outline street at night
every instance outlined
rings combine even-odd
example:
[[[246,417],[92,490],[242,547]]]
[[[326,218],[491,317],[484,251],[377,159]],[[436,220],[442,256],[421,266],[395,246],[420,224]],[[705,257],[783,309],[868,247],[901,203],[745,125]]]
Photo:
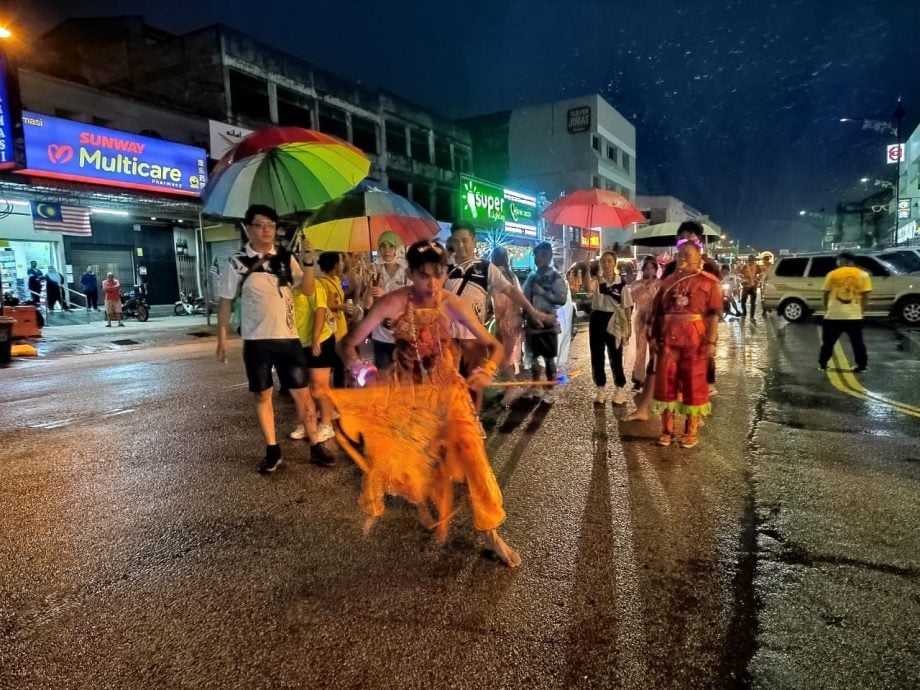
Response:
[[[213,338],[194,339],[175,329],[173,340],[123,351],[97,336],[73,354],[20,362],[0,372],[0,491],[4,540],[0,541],[0,687],[728,687],[913,687],[920,681],[920,549],[918,543],[920,463],[917,331],[886,324],[866,325],[871,367],[855,392],[842,372],[816,370],[816,324],[789,324],[780,334],[775,315],[754,324],[734,321],[720,325],[717,393],[698,448],[657,447],[657,422],[621,422],[629,407],[593,407],[585,328],[573,343],[572,377],[553,407],[520,401],[509,411],[490,399],[483,416],[488,448],[507,506],[505,537],[524,557],[520,569],[506,569],[482,550],[463,507],[443,548],[418,524],[410,507],[396,498],[367,538],[356,502],[361,474],[342,454],[329,470],[306,463],[303,443],[284,440],[285,462],[272,477],[256,473],[261,450],[235,342],[228,366],[215,362]],[[281,433],[296,423],[289,400],[278,403]]]

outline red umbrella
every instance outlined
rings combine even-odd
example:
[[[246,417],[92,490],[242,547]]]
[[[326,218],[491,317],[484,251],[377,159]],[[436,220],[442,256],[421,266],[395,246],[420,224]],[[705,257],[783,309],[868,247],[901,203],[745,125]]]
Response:
[[[577,190],[555,201],[544,210],[542,215],[548,222],[559,225],[567,225],[584,229],[597,228],[606,228],[623,229],[630,224],[647,220],[643,214],[627,199],[616,192],[597,189]]]

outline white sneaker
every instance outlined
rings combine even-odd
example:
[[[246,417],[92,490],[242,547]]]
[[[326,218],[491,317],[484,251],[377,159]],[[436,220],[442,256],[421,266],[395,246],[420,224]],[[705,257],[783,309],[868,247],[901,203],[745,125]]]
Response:
[[[714,396],[718,394],[718,391],[714,385],[710,385],[709,390],[709,394],[710,396]]]
[[[550,387],[543,393],[542,402],[545,404],[551,405],[555,403],[556,400],[554,388]]]
[[[625,389],[621,387],[616,387],[611,398],[612,403],[616,405],[624,405],[628,399],[628,395]]]
[[[289,434],[289,438],[296,440],[303,440],[306,436],[306,432],[305,428],[303,424],[299,424],[294,431]]]
[[[317,430],[317,442],[322,443],[331,439],[335,437],[335,433],[332,425],[328,424],[324,425],[320,424]]]
[[[606,391],[604,387],[597,387],[596,392],[596,396],[594,400],[595,404],[600,404],[602,405],[606,403]]]

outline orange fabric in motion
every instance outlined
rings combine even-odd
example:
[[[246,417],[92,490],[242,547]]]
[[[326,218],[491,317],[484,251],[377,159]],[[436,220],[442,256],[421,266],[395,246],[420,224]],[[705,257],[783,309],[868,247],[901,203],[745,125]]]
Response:
[[[475,528],[478,532],[496,529],[505,519],[501,492],[487,456],[465,381],[457,372],[455,347],[446,318],[438,308],[416,309],[410,308],[394,328],[397,344],[396,364],[391,379],[377,386],[363,389],[333,389],[328,393],[340,416],[339,441],[365,473],[359,504],[366,514],[376,517],[383,514],[385,495],[397,495],[414,504],[433,503],[438,511],[438,538],[443,541],[446,537],[453,512],[454,483],[467,483]]]

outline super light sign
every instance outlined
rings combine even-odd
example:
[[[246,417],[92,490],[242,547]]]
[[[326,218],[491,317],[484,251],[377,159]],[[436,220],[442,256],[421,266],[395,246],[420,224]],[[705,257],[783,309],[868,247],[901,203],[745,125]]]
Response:
[[[207,181],[206,152],[199,148],[53,117],[41,114],[24,111],[23,116],[26,150],[26,169],[19,172],[31,175],[180,195],[199,196]]]
[[[505,218],[504,211],[504,189],[500,186],[466,176],[461,176],[460,202],[460,216],[465,219],[484,224],[493,224],[503,222]]]
[[[488,182],[467,176],[461,174],[460,201],[460,217],[481,226],[492,226],[503,224],[506,232],[536,237],[537,207],[535,198]]]

